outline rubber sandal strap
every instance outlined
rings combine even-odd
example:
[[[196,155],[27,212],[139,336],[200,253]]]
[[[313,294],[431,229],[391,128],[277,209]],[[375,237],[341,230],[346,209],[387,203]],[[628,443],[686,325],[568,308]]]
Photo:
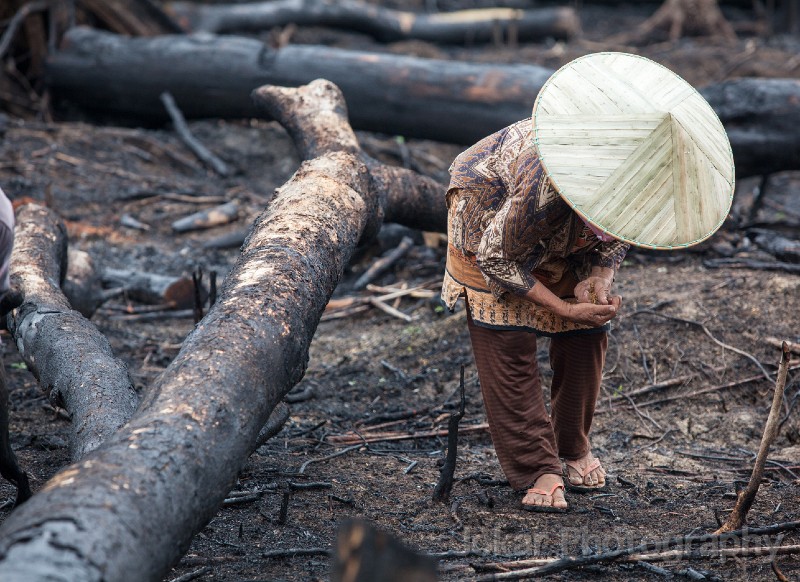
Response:
[[[597,469],[601,467],[601,463],[598,458],[594,458],[594,460],[582,470],[576,461],[565,461],[566,465],[576,471],[582,480],[584,479],[586,475]]]
[[[548,496],[552,498],[554,493],[558,489],[565,489],[564,485],[560,483],[555,483],[549,492],[545,490],[538,488],[534,487],[527,489],[526,493],[532,493],[537,495]]]

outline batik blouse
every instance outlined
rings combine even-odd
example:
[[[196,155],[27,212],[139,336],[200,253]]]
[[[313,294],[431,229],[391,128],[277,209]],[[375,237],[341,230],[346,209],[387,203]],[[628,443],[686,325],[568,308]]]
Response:
[[[586,278],[594,265],[618,269],[629,247],[627,243],[615,240],[602,242],[551,186],[542,166],[532,139],[532,120],[525,119],[488,136],[458,156],[450,168],[451,179],[447,194],[448,216],[448,258],[442,293],[443,301],[452,309],[459,297],[466,297],[475,324],[504,329],[525,328],[546,334],[566,332],[587,328],[568,321],[522,297],[536,284],[543,283],[560,297],[569,300],[578,281]]]

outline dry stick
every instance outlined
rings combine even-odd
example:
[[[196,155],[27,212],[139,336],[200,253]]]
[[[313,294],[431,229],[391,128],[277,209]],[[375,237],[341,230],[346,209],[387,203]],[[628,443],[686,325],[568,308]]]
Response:
[[[800,545],[788,545],[786,546],[748,546],[728,548],[720,547],[703,547],[696,550],[686,550],[678,549],[662,552],[634,554],[620,558],[615,561],[624,563],[637,562],[658,562],[687,559],[711,559],[731,557],[750,557],[800,554]],[[561,558],[535,558],[513,561],[479,564],[475,564],[474,568],[482,570],[493,570],[506,571],[518,568],[527,568],[547,565],[557,561]]]
[[[357,442],[362,444],[403,440],[427,438],[433,438],[447,436],[448,431],[444,429],[435,430],[412,433],[393,432],[385,433],[363,433],[359,435],[352,434],[334,435],[326,438],[326,442],[339,445]],[[460,428],[460,432],[464,433],[471,432],[481,432],[488,429],[488,423],[481,423],[474,425],[470,425]]]
[[[770,564],[772,570],[776,577],[779,582],[790,582],[789,580],[778,567],[774,560]]]
[[[640,403],[636,404],[639,408],[675,401],[688,399],[693,397],[734,387],[751,382],[760,380],[764,377],[760,374],[752,376],[724,384],[683,394]],[[794,371],[800,369],[800,363],[794,361],[789,363],[789,370]],[[607,409],[598,409],[594,414],[603,414],[609,412]],[[630,406],[629,404],[624,406]]]
[[[329,455],[322,457],[314,459],[310,459],[303,463],[299,469],[298,473],[302,474],[305,470],[309,464],[323,461],[332,459],[339,456],[343,455],[349,452],[357,449],[363,446],[363,443],[359,443],[358,445],[353,445]]]
[[[769,449],[777,434],[781,408],[788,372],[789,352],[789,345],[785,341],[781,347],[782,351],[772,404],[768,417],[750,480],[746,488],[740,492],[733,510],[726,521],[715,533],[719,534],[739,529],[745,523],[747,515],[758,491],[763,475]]]
[[[261,557],[265,558],[286,557],[320,555],[329,555],[331,552],[331,548],[290,548],[283,550],[274,550],[266,551],[261,554]]]
[[[9,48],[18,28],[29,15],[35,12],[47,10],[49,7],[49,2],[45,1],[39,1],[37,2],[31,2],[22,6],[16,13],[11,20],[3,35],[0,39],[0,57],[2,57]]]
[[[182,575],[178,577],[171,580],[170,582],[188,582],[194,580],[211,572],[212,568],[208,566],[204,567],[196,570]]]
[[[321,316],[320,321],[326,321],[336,319],[341,319],[359,313],[370,310],[370,305],[355,305],[348,308],[338,309],[337,310],[325,313]]]
[[[632,407],[638,416],[643,419],[649,421],[660,430],[663,430],[659,423],[653,419],[650,415],[641,411],[634,400],[629,396],[626,395],[629,402]]]
[[[182,113],[178,107],[172,95],[168,92],[163,92],[160,97],[173,123],[175,130],[181,139],[200,160],[222,177],[226,177],[230,175],[230,171],[225,163],[216,156],[194,137],[190,130]]]
[[[407,322],[412,322],[412,317],[387,304],[382,301],[374,297],[369,299],[369,303],[374,306],[378,308],[388,314],[392,316],[400,319]]]
[[[643,310],[639,313],[645,313],[655,315],[667,319],[692,325],[699,327],[710,339],[723,348],[734,352],[746,357],[755,363],[759,368],[767,380],[771,381],[772,379],[769,373],[760,361],[751,354],[718,340],[708,329],[704,324],[693,320],[663,314],[650,310]]]
[[[386,271],[408,252],[414,245],[413,241],[410,237],[404,236],[399,245],[385,256],[374,262],[361,276],[354,285],[354,289],[359,290],[365,288],[367,284],[371,282]]]
[[[203,311],[204,303],[202,282],[203,276],[203,272],[202,267],[200,267],[192,272],[193,292],[193,314],[195,325],[203,318]]]
[[[439,479],[434,490],[432,500],[440,502],[446,502],[449,498],[452,487],[457,458],[457,448],[459,424],[465,413],[465,395],[464,366],[462,365],[460,369],[460,381],[459,385],[461,397],[460,406],[458,412],[450,415],[448,422],[448,438],[447,453],[445,461],[441,469]]]
[[[783,346],[786,345],[789,351],[795,353],[800,354],[800,343],[797,343],[789,341],[784,341],[777,338],[772,337],[768,337],[763,340],[770,345],[783,349]]]
[[[691,544],[711,544],[715,547],[723,547],[720,542],[739,539],[743,536],[758,535],[766,535],[780,532],[800,529],[800,521],[793,521],[757,528],[749,528],[721,534],[709,534],[693,536],[687,535],[651,542],[646,542],[639,545],[603,553],[585,556],[567,556],[538,567],[521,569],[516,571],[491,574],[477,578],[477,582],[491,582],[503,580],[516,580],[548,574],[595,564],[618,561],[632,555],[654,552],[662,553],[675,546],[688,548],[685,555],[691,556]]]
[[[185,309],[183,310],[176,310],[162,311],[146,313],[115,315],[110,316],[108,320],[133,322],[148,321],[164,319],[177,319],[190,318],[194,317],[195,313],[194,309]]]
[[[606,402],[612,403],[627,399],[629,397],[638,396],[662,390],[671,387],[680,385],[699,376],[705,372],[697,372],[677,377],[664,381],[647,385],[635,390],[607,398]],[[716,372],[720,372],[725,369],[724,368],[712,368],[711,371]]]

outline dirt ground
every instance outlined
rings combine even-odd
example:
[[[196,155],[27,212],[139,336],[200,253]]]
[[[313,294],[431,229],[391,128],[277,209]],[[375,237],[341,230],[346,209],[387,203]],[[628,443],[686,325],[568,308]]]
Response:
[[[520,495],[506,485],[488,435],[462,308],[449,315],[433,297],[403,298],[395,304],[406,320],[372,308],[349,314],[332,310],[316,330],[307,375],[295,389],[290,418],[280,434],[251,455],[229,501],[195,539],[185,557],[164,580],[321,580],[329,579],[328,553],[342,519],[366,517],[417,550],[451,555],[438,563],[442,580],[472,579],[492,562],[593,553],[684,534],[712,532],[726,517],[749,474],[771,402],[773,383],[765,379],[757,363],[774,372],[780,353],[770,339],[800,341],[800,275],[778,271],[708,268],[703,261],[720,256],[762,257],[741,229],[759,180],[739,181],[732,216],[717,236],[697,250],[679,253],[630,252],[616,283],[625,307],[614,323],[600,400],[593,430],[593,448],[610,472],[610,492],[594,495],[568,495],[572,510],[564,515],[531,514],[520,510]],[[237,171],[226,180],[204,170],[168,127],[154,130],[100,126],[74,119],[53,124],[0,118],[0,184],[13,200],[27,195],[56,209],[68,223],[71,245],[88,252],[98,268],[131,268],[179,276],[200,267],[225,277],[238,250],[204,248],[206,242],[247,227],[300,163],[289,138],[278,124],[257,120],[236,122],[192,121],[196,136]],[[546,42],[515,47],[439,47],[416,42],[381,46],[364,36],[319,29],[298,29],[292,41],[469,60],[539,63],[554,68],[584,53],[620,47],[603,43],[610,34],[641,22],[655,7],[632,5],[581,8],[585,38],[568,43]],[[627,48],[664,63],[697,86],[739,76],[800,77],[799,38],[784,36],[766,40],[743,34],[735,44],[696,38]],[[36,490],[67,461],[68,420],[50,404],[5,335],[2,353],[11,388],[12,443]],[[125,313],[133,304],[117,297],[104,305],[92,319],[128,367],[141,393],[174,357],[194,322],[189,318],[146,320]],[[751,527],[800,520],[800,371],[790,371],[782,422],[749,523]],[[656,563],[679,578],[724,580],[775,580],[768,557],[695,558]],[[421,236],[413,249],[376,283],[382,286],[436,288],[444,267],[444,247],[422,244]],[[800,172],[770,176],[768,196],[756,220],[794,231],[800,226]],[[465,366],[466,413],[461,423],[456,480],[449,504],[431,502],[446,444],[447,417],[458,408],[460,367]],[[239,220],[226,226],[184,234],[172,233],[172,221],[229,199],[240,202]],[[416,168],[446,183],[448,164],[463,146],[405,139]],[[638,562],[573,570],[553,576],[560,579],[658,580],[666,575]],[[377,291],[353,292],[353,282],[390,243],[365,249],[350,266],[335,296],[371,296]],[[358,133],[367,152],[389,163],[403,163],[394,136]],[[800,544],[796,534],[751,535],[735,547]],[[788,579],[800,579],[796,554],[774,558]],[[546,389],[549,381],[547,339],[541,339],[538,356]],[[645,395],[626,397],[635,389],[673,379],[675,384]],[[725,12],[742,31],[752,22],[748,10]],[[142,222],[147,231],[120,226],[124,214]],[[13,487],[0,481],[0,501],[13,499]],[[10,513],[8,501],[0,511],[0,521]]]

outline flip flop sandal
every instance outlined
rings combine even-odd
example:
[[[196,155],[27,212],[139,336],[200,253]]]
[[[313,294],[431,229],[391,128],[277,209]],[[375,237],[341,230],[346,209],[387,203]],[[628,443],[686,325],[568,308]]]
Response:
[[[556,507],[552,505],[546,505],[524,504],[523,502],[522,506],[524,510],[533,512],[556,513],[565,513],[568,511],[568,507]],[[551,498],[551,504],[552,502],[553,494],[558,489],[564,489],[564,485],[560,483],[555,483],[549,492],[542,489],[533,487],[528,489],[525,493],[532,493]]]
[[[575,461],[565,461],[565,464],[568,468],[565,475],[566,491],[582,493],[606,491],[609,487],[609,482],[607,478],[602,486],[598,485],[593,486],[584,484],[580,485],[571,483],[569,476],[569,468],[573,469],[580,477],[583,482],[585,476],[601,466],[601,462],[596,458],[582,471]]]

